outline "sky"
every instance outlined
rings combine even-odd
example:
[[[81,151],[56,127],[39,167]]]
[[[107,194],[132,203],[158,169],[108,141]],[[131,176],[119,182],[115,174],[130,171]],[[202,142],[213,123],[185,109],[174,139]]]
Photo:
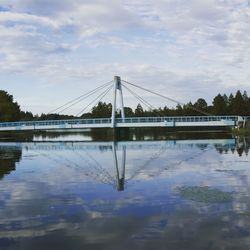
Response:
[[[23,110],[35,113],[46,113],[74,98],[89,91],[98,86],[113,79],[114,75],[119,75],[123,79],[175,99],[182,102],[195,101],[201,97],[206,99],[208,103],[212,102],[213,97],[219,93],[233,94],[238,90],[250,92],[250,2],[245,0],[121,0],[0,0],[0,89],[8,91],[20,105]],[[140,91],[137,93],[142,96],[154,106],[175,105]],[[125,106],[135,106],[139,101],[124,90],[124,98]],[[76,114],[92,100],[87,100],[64,113]]]

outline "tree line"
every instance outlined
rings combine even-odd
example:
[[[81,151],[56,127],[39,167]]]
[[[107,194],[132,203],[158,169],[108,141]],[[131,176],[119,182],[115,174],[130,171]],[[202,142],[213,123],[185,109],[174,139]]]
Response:
[[[167,107],[167,106],[154,109],[145,109],[139,102],[135,109],[128,107],[124,108],[126,117],[131,117],[135,116],[138,117],[161,116],[195,116],[205,114],[203,113],[214,115],[233,115],[250,116],[250,98],[245,90],[242,94],[239,89],[235,94],[225,95],[227,94],[219,94],[213,98],[212,104],[208,105],[205,99],[199,98],[195,103],[189,102],[183,105],[178,104],[176,107],[172,108]],[[63,119],[86,118],[102,118],[111,117],[112,107],[111,103],[100,102],[89,112],[77,117],[72,115],[54,114],[48,114],[34,115],[30,112],[25,112],[21,110],[19,104],[13,100],[13,96],[2,90],[0,90],[0,122],[14,121],[35,120],[52,120]],[[120,115],[117,110],[116,116]]]
[[[176,107],[172,108],[167,107],[167,106],[149,110],[150,109],[144,109],[140,102],[135,109],[128,107],[124,107],[125,115],[127,117],[139,117],[162,116],[195,116],[207,114],[216,115],[231,115],[250,116],[250,96],[249,98],[246,91],[244,90],[243,95],[239,89],[233,96],[232,92],[229,96],[225,94],[219,94],[213,98],[212,104],[208,105],[205,99],[199,98],[195,103],[189,102],[183,105],[178,104]],[[91,112],[83,114],[81,118],[93,118],[110,117],[112,110],[112,103],[99,102],[98,105],[93,108]],[[115,114],[119,117],[119,112]]]

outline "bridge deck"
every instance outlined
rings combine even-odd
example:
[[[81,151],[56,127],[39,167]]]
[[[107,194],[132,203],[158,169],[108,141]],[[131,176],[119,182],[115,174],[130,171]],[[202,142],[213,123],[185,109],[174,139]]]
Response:
[[[182,117],[144,117],[118,118],[116,120],[115,127],[119,128],[132,127],[216,127],[214,126],[232,127],[236,125],[238,120],[238,116],[184,116]],[[7,131],[30,130],[38,130],[73,129],[102,128],[112,128],[111,118],[100,118],[98,119],[83,119],[61,120],[55,120],[33,121],[9,122],[4,122],[0,123],[0,131]]]

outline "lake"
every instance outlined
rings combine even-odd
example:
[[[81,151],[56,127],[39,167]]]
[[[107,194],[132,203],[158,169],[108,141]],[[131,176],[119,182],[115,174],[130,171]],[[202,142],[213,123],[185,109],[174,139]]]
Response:
[[[93,249],[103,250],[137,249],[250,249],[250,156],[248,155],[250,139],[243,137],[235,138],[228,134],[181,134],[133,136],[128,140],[120,141],[104,140],[100,137],[82,133],[68,134],[55,134],[3,136],[0,145],[0,249],[8,250]]]

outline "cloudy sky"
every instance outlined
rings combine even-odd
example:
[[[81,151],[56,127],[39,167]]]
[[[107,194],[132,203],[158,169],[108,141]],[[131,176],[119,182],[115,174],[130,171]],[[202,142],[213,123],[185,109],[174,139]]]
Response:
[[[249,0],[116,0],[0,0],[0,88],[12,94],[23,110],[29,110],[35,113],[46,112],[112,79],[114,75],[119,75],[124,79],[174,98],[182,102],[193,101],[200,97],[206,98],[208,102],[212,102],[212,97],[218,93],[227,93],[234,92],[238,89],[250,91],[250,5]],[[133,105],[138,102],[125,94],[125,105]],[[147,96],[155,107],[166,103]],[[87,103],[83,102],[80,107],[71,110],[72,114],[82,109]]]

